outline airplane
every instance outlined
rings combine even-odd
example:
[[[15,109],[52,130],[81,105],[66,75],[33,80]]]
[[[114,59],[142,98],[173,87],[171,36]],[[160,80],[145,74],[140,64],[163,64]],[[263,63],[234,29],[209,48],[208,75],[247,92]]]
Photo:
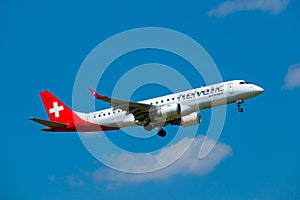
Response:
[[[241,106],[245,100],[252,98],[259,95],[264,92],[264,89],[252,83],[242,80],[233,80],[181,92],[136,102],[120,100],[112,98],[96,93],[93,89],[89,89],[96,99],[109,103],[111,107],[107,109],[89,113],[76,112],[72,110],[50,92],[46,90],[39,93],[50,120],[46,120],[37,118],[28,118],[31,120],[46,126],[41,131],[60,132],[94,132],[101,131],[118,130],[124,127],[133,126],[143,126],[145,130],[150,131],[156,128],[158,137],[166,137],[166,131],[162,128],[168,125],[176,125],[185,127],[199,124],[201,121],[201,116],[198,111],[201,110],[227,104],[237,103],[238,111],[243,113],[243,109]]]

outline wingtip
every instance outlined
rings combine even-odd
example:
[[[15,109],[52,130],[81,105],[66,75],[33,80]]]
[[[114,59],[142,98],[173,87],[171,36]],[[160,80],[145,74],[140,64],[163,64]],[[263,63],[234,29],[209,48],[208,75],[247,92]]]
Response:
[[[88,88],[91,93],[94,94],[95,94],[95,92],[92,88]]]
[[[35,121],[38,119],[34,117],[29,117],[28,120]]]
[[[94,98],[100,99],[106,97],[104,96],[103,96],[95,92],[96,91],[91,88],[88,88],[91,93],[96,97]]]

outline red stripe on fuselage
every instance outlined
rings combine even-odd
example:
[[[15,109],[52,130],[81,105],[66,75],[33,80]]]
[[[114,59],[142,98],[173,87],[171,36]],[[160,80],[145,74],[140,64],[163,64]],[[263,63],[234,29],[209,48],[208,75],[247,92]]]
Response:
[[[114,130],[118,130],[121,128],[117,127],[112,127],[106,126],[99,124],[92,123],[84,120],[80,118],[77,114],[73,112],[73,116],[72,121],[69,121],[67,127],[62,127],[56,128],[52,127],[51,126],[49,130],[46,131],[59,132],[90,132],[105,131]]]

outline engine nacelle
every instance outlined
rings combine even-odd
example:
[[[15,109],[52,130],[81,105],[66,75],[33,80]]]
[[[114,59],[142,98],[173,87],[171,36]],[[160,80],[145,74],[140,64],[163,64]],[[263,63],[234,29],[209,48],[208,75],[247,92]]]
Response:
[[[195,112],[191,113],[191,114],[181,117],[180,124],[180,126],[185,126],[183,127],[192,126],[198,124],[201,122],[201,115],[199,113]]]
[[[196,111],[197,110],[199,110],[197,108],[185,105],[180,105],[181,107],[181,113],[179,113],[183,116],[189,115],[190,114]]]
[[[174,104],[169,104],[162,106],[157,110],[157,114],[158,116],[169,117],[175,117],[180,115],[181,113],[181,108],[180,104],[172,103]]]

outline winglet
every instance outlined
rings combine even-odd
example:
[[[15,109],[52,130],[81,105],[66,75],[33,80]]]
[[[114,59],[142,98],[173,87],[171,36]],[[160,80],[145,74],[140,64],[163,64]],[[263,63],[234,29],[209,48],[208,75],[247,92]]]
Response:
[[[103,96],[95,92],[92,88],[88,88],[90,92],[94,95],[96,99],[102,99],[106,97],[104,96]]]

